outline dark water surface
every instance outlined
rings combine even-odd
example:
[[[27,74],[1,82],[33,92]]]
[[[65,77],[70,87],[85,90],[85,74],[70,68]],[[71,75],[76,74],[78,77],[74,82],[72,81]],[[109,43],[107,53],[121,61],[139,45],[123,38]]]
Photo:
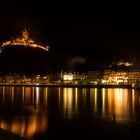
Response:
[[[0,86],[0,127],[3,129],[19,135],[28,139],[32,139],[47,138],[47,136],[55,134],[59,134],[60,137],[64,133],[70,136],[72,131],[83,130],[79,134],[87,130],[94,128],[97,130],[97,121],[100,125],[103,119],[104,123],[105,129],[109,126],[110,122],[115,121],[116,124],[126,124],[135,121],[139,123],[140,117],[140,90],[115,88],[110,89],[100,88],[59,88],[37,87],[10,87]],[[96,127],[91,127],[94,125]]]

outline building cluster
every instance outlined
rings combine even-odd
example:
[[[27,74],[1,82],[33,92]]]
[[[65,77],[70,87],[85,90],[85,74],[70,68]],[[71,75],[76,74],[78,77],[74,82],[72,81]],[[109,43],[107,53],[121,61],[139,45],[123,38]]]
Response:
[[[16,74],[12,75],[4,75],[0,77],[0,83],[5,83],[28,84],[32,84],[30,83],[39,84],[83,84],[102,85],[128,85],[139,86],[140,84],[140,70],[130,71],[120,71],[106,70],[104,71],[88,71],[88,73],[70,72],[64,72],[58,73],[54,75],[53,74],[47,75],[39,75],[29,76],[23,75],[21,76]]]
[[[136,70],[126,71],[122,70],[124,71],[120,70],[118,71],[110,70],[106,70],[102,72],[96,71],[92,71],[88,72],[88,81],[91,83],[96,84],[111,85],[137,85],[137,86],[140,85],[140,70]]]

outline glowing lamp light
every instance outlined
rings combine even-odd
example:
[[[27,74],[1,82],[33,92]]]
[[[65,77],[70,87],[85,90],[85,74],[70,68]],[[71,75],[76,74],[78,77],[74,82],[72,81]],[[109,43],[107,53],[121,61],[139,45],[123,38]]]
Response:
[[[65,80],[72,81],[73,79],[73,75],[71,74],[64,74],[63,76],[63,80]]]
[[[106,80],[102,80],[103,85],[105,82],[106,84]]]
[[[68,75],[63,75],[63,80],[67,80],[68,78],[67,79]]]
[[[73,79],[73,75],[68,75],[68,80],[72,81]]]

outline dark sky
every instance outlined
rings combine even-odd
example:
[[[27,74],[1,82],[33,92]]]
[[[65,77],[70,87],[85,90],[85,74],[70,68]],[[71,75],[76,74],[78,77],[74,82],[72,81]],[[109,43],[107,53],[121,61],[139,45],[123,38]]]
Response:
[[[5,2],[5,4],[1,5],[0,12],[0,42],[7,39],[19,34],[23,28],[27,28],[30,31],[31,37],[44,43],[48,42],[52,50],[58,50],[62,52],[80,53],[99,55],[102,50],[101,55],[105,55],[104,53],[110,52],[106,55],[122,54],[121,55],[133,57],[139,55],[140,45],[140,10],[138,4],[128,3],[114,3],[111,1],[88,2],[62,1],[57,1],[53,0],[49,1],[45,1],[36,1],[32,2],[26,1],[21,1],[9,3],[7,6]]]

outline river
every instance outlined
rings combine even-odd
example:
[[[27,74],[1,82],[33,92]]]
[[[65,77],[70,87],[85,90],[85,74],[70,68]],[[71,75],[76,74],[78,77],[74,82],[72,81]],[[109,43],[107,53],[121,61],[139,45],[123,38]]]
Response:
[[[121,122],[122,123],[126,123],[132,121],[140,121],[140,90],[129,89],[115,88],[68,88],[56,87],[58,88],[52,87],[26,87],[22,86],[16,87],[12,86],[10,87],[0,86],[0,127],[5,130],[9,131],[15,134],[19,135],[28,139],[34,138],[35,139],[37,135],[47,135],[47,131],[51,131],[51,126],[53,122],[59,123],[60,120],[67,120],[71,121],[88,119],[91,120],[101,119],[108,120],[112,121],[113,118],[117,123]]]

